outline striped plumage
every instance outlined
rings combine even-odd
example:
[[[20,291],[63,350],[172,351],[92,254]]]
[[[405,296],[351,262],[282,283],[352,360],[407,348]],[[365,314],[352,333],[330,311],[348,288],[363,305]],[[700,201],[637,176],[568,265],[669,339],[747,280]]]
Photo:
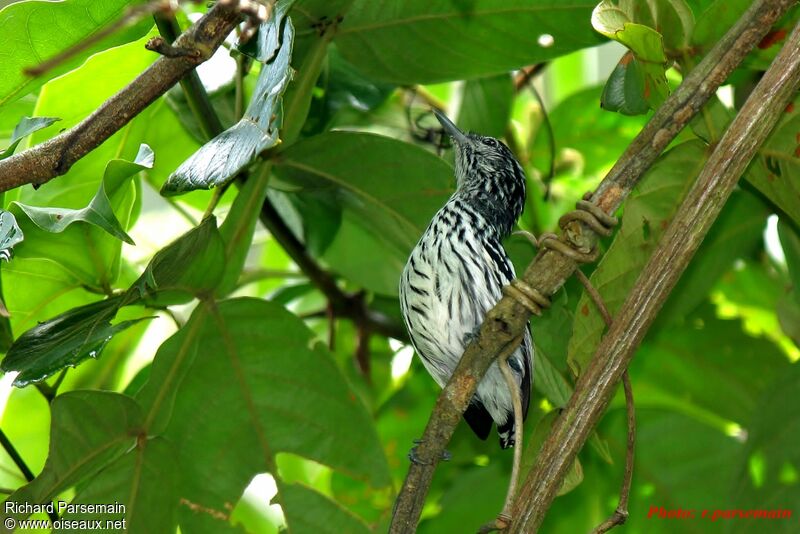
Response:
[[[508,148],[496,139],[471,133],[463,134],[443,115],[437,112],[436,116],[454,140],[457,189],[448,201],[436,214],[411,254],[401,277],[400,288],[401,309],[411,340],[425,367],[439,385],[443,387],[451,375],[471,338],[480,326],[486,313],[502,296],[502,288],[515,277],[514,269],[501,243],[510,233],[525,204],[525,178],[523,170]],[[493,421],[497,424],[502,448],[513,446],[514,419],[510,392],[498,366],[495,362],[482,381],[464,417],[475,433],[482,439],[487,439]],[[522,397],[523,413],[527,416],[532,376],[532,346],[530,333],[526,331],[523,343],[509,359],[509,364],[517,380]]]

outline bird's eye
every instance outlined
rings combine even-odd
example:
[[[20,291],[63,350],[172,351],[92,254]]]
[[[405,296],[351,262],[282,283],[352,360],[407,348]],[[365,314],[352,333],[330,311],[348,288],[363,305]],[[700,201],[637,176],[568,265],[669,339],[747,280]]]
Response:
[[[491,147],[495,148],[498,146],[498,142],[493,138],[485,138],[484,141],[485,144]]]

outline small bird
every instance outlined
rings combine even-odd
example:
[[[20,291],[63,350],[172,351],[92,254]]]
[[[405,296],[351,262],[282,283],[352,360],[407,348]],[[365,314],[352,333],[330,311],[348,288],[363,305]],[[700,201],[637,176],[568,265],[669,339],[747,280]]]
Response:
[[[434,217],[410,255],[401,277],[399,292],[402,314],[413,345],[427,370],[442,388],[454,371],[466,347],[479,329],[486,314],[502,297],[502,288],[515,278],[514,268],[501,243],[511,232],[524,207],[526,191],[524,170],[509,149],[499,139],[461,131],[442,113],[435,109],[433,113],[454,142],[456,191]],[[501,448],[514,446],[514,418],[511,392],[496,361],[477,387],[477,391],[463,416],[478,437],[485,440],[496,422]],[[533,357],[530,331],[526,330],[521,346],[509,357],[508,362],[520,390],[524,418],[527,414],[531,388]]]

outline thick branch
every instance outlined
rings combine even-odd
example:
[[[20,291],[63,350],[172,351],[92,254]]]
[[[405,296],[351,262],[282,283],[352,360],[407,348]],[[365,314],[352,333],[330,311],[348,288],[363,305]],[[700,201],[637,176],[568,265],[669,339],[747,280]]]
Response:
[[[554,426],[516,502],[513,532],[536,532],[554,497],[561,479],[608,405],[620,378],[645,334],[718,215],[746,167],[778,120],[800,83],[800,25],[798,25],[711,155],[701,174],[683,202],[655,252],[646,265],[608,333],[603,339],[586,371],[579,379],[573,396]]]
[[[210,58],[229,33],[233,30],[240,20],[240,14],[236,5],[219,2],[203,18],[179,37],[175,42],[176,47],[197,50],[197,55],[170,58],[162,57],[130,83],[79,124],[46,142],[4,160],[0,161],[0,193],[25,184],[42,184],[57,176],[65,174],[73,164],[114,134],[198,65]]]
[[[745,56],[760,40],[775,22],[794,2],[790,0],[764,0],[754,3],[696,68],[692,70],[678,88],[657,111],[599,186],[592,199],[608,213],[614,213],[640,178],[677,134],[692,118]],[[521,304],[506,296],[488,313],[477,339],[468,347],[451,379],[440,395],[416,452],[420,462],[412,463],[397,501],[390,531],[394,534],[414,532],[438,461],[443,451],[486,370],[504,347],[523,331],[529,321],[529,313]],[[554,250],[546,250],[525,270],[523,280],[544,295],[553,295],[576,268],[575,261]],[[595,246],[598,237],[582,223],[574,222],[568,226],[562,239],[570,241],[576,248],[588,251]]]

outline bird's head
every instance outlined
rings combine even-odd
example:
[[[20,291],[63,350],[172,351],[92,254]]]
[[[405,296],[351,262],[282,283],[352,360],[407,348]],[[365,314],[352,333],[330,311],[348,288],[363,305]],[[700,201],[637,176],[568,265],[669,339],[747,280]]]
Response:
[[[501,141],[495,138],[470,132],[462,132],[448,117],[438,110],[434,110],[434,114],[444,129],[452,138],[455,151],[455,171],[458,191],[474,200],[488,211],[496,221],[503,234],[508,234],[524,208],[526,189],[525,175],[522,167],[508,147]]]

